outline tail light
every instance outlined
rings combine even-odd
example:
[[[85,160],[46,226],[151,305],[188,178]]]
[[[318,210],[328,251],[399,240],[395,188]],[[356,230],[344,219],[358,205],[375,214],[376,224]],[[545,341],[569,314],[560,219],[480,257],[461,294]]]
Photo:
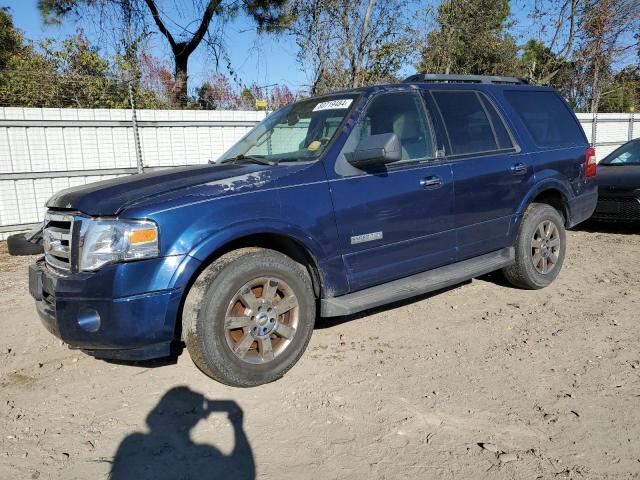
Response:
[[[595,177],[597,173],[597,169],[596,152],[593,147],[589,147],[586,151],[585,156],[585,177],[590,178]]]

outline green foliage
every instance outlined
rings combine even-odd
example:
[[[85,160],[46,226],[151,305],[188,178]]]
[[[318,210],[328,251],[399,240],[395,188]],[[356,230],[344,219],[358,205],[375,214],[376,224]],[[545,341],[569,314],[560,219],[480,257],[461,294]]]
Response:
[[[580,64],[580,92],[585,102],[585,107],[592,112],[597,112],[606,92],[613,85],[618,84],[615,89],[619,92],[627,92],[627,88],[621,88],[619,84],[626,76],[615,78],[614,67],[615,60],[625,55],[625,53],[638,45],[625,40],[625,36],[634,34],[636,43],[640,29],[640,12],[637,0],[581,0],[578,18],[579,35],[576,56]]]
[[[155,28],[166,40],[173,56],[175,88],[173,89],[174,103],[185,107],[189,104],[188,85],[188,62],[190,57],[206,38],[206,43],[219,50],[224,49],[220,31],[211,31],[210,26],[214,18],[226,21],[242,12],[255,22],[259,31],[279,31],[289,25],[293,19],[288,8],[289,0],[246,0],[239,2],[232,0],[192,0],[191,7],[199,16],[183,26],[171,15],[180,19],[179,2],[162,5],[161,0],[38,0],[38,7],[45,22],[60,22],[66,17],[74,13],[82,21],[81,11],[93,12],[102,20],[108,19],[123,38],[127,38],[134,29],[138,34]],[[119,12],[114,17],[113,12]],[[175,29],[177,33],[171,33]]]
[[[514,38],[508,33],[510,12],[509,0],[446,0],[439,6],[436,19],[437,27],[427,35],[426,41],[421,49],[421,59],[417,66],[418,71],[425,73],[488,74],[498,75],[515,74],[517,62],[517,47]]]
[[[57,24],[61,23],[61,18],[75,10],[78,6],[78,0],[38,0],[38,8],[42,15],[44,22],[48,24]],[[93,0],[89,0],[91,3]]]
[[[575,83],[578,67],[575,61],[571,61],[562,59],[549,48],[540,41],[531,39],[527,42],[524,47],[518,63],[518,75],[526,79],[531,83],[537,85],[550,86],[559,90],[568,101],[576,106],[575,91],[576,87]]]
[[[107,59],[81,32],[62,41],[31,42],[14,26],[9,9],[0,8],[0,106],[126,108],[130,106],[129,86],[139,108],[256,109],[255,99],[267,99],[272,109],[301,97],[284,86],[270,86],[270,92],[254,85],[242,88],[225,51],[215,50],[216,57],[226,61],[234,86],[225,75],[214,75],[188,95],[186,87],[188,57],[202,41],[220,48],[219,31],[209,32],[209,23],[215,18],[227,19],[245,12],[262,31],[291,33],[298,47],[298,61],[310,78],[309,93],[316,94],[344,88],[395,81],[413,53],[418,57],[417,70],[428,73],[520,75],[534,84],[549,85],[559,90],[576,111],[631,111],[640,109],[640,70],[637,59],[624,69],[621,58],[628,62],[630,52],[640,53],[637,6],[634,0],[567,0],[544,2],[556,10],[536,10],[535,16],[552,31],[530,33],[530,39],[518,48],[511,33],[510,0],[443,0],[437,9],[424,11],[434,22],[432,29],[410,30],[408,0],[294,0],[290,10],[286,0],[248,0],[242,3],[229,0],[191,0],[195,10],[206,8],[197,30],[183,42],[184,32],[174,39],[167,26],[177,25],[162,8],[155,18],[151,6],[169,0],[38,0],[38,5],[45,21],[56,23],[73,14],[82,20],[84,13],[109,14],[117,36],[121,34],[122,51]],[[155,26],[169,42],[174,61],[158,59],[145,52],[145,40]]]
[[[599,110],[601,112],[636,112],[640,111],[640,67],[636,66],[630,66],[617,73],[609,84],[605,85],[604,90],[601,95]]]
[[[114,79],[108,63],[91,47],[82,34],[65,40],[58,45],[51,41],[42,42],[37,50],[30,45],[21,54],[12,56],[9,60],[0,80],[1,103],[16,106],[51,107],[114,108],[125,108],[128,104],[128,94],[124,84]]]
[[[11,57],[21,52],[23,48],[23,37],[14,27],[12,18],[6,10],[0,8],[0,69],[6,68],[7,63]]]
[[[118,64],[113,65],[103,57],[81,32],[58,43],[51,40],[44,41],[37,45],[26,41],[15,28],[8,13],[0,10],[0,38],[4,39],[0,53],[0,106],[46,107],[111,108],[129,108],[128,84],[123,77],[125,63],[123,58]],[[152,93],[146,90],[137,88],[136,95],[139,107],[154,107],[160,104]]]

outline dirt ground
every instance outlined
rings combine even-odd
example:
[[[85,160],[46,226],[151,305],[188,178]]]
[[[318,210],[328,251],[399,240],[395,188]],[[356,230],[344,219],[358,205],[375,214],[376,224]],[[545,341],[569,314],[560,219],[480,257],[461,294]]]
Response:
[[[566,264],[557,281],[547,289],[533,292],[510,288],[495,274],[443,292],[347,318],[318,320],[312,341],[301,361],[279,382],[248,390],[228,388],[209,380],[194,367],[186,351],[175,360],[134,365],[106,363],[66,348],[41,326],[28,293],[26,268],[31,259],[8,257],[0,246],[0,479],[198,478],[333,479],[459,478],[466,479],[640,479],[640,229],[598,227],[569,232]]]

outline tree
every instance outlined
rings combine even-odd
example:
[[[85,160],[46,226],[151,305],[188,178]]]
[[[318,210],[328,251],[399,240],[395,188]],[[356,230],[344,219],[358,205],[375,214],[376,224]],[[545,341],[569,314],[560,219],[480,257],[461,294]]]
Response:
[[[640,11],[637,0],[583,0],[579,21],[579,48],[577,54],[580,63],[583,82],[584,96],[588,98],[589,110],[593,113],[597,112],[605,85],[613,80],[613,66],[625,53],[638,48],[637,36],[632,37],[640,28]]]
[[[340,88],[347,88],[392,80],[409,54],[410,46],[406,33],[405,16],[398,13],[405,11],[407,6],[404,0],[296,0],[294,4],[294,12],[296,20],[290,28],[299,49],[298,60],[303,70],[310,73],[310,92],[315,95]]]
[[[165,13],[168,9],[160,8],[158,0],[38,0],[38,4],[44,20],[50,22],[60,21],[63,17],[73,14],[80,15],[83,9],[96,9],[101,13],[121,10],[122,14],[113,20],[124,37],[130,36],[132,27],[144,30],[152,23],[169,44],[174,62],[175,90],[175,97],[178,104],[186,106],[188,99],[188,60],[208,35],[207,43],[219,47],[222,43],[219,38],[210,38],[214,35],[210,28],[214,17],[223,20],[237,15],[242,11],[255,21],[260,31],[276,30],[284,27],[290,19],[287,8],[287,0],[246,0],[240,3],[233,0],[192,0],[192,10],[199,13],[195,23],[197,27],[192,33],[188,26],[180,26],[176,20],[168,17]],[[171,24],[176,25],[177,33],[171,31]]]
[[[12,19],[8,12],[0,9],[0,39],[4,39],[0,45],[0,104],[12,106],[34,107],[129,108],[128,85],[122,81],[122,69],[127,67],[123,58],[116,58],[114,62],[109,61],[100,55],[99,51],[91,44],[82,31],[59,42],[45,40],[37,44],[26,40],[20,32],[13,27]],[[160,103],[154,93],[146,88],[139,88],[137,94],[139,107],[158,107]]]
[[[202,108],[212,110],[232,110],[237,108],[240,101],[239,96],[232,87],[228,78],[222,74],[216,74],[209,80],[203,83],[197,90],[197,102]]]
[[[115,77],[108,62],[98,54],[97,50],[91,46],[80,31],[77,35],[67,38],[58,44],[50,40],[41,42],[37,49],[31,45],[24,46],[20,54],[11,56],[0,80],[0,91],[2,102],[14,106],[38,107],[125,108],[129,105],[127,87]]]
[[[582,0],[536,0],[531,11],[528,16],[528,28],[535,33],[535,38],[530,39],[524,46],[522,55],[519,62],[519,74],[533,84],[540,85],[548,85],[558,89],[571,105],[575,108],[581,103],[577,79],[578,64],[572,58],[575,44],[578,14],[578,8]]]
[[[525,45],[520,63],[521,73],[533,83],[551,85],[560,90],[575,109],[582,111],[610,111],[616,107],[626,111],[635,101],[633,97],[635,90],[634,72],[638,66],[630,66],[620,71],[620,66],[628,62],[628,56],[636,49],[636,56],[640,57],[638,38],[640,11],[638,0],[536,0],[529,16],[536,36]]]
[[[426,73],[486,74],[501,75],[516,73],[517,55],[517,47],[514,38],[508,33],[510,12],[509,0],[444,0],[437,9],[436,27],[426,35],[421,51],[421,58],[417,66],[418,71]]]
[[[43,86],[42,81],[47,82],[55,72],[54,65],[52,61],[36,53],[33,45],[25,40],[22,34],[14,26],[12,17],[7,9],[0,9],[0,105],[13,106],[46,106],[48,99],[54,95],[50,88]]]
[[[10,58],[24,50],[24,40],[22,34],[14,27],[13,20],[11,16],[6,8],[0,8],[0,69],[5,69]]]
[[[578,66],[575,61],[562,58],[559,54],[554,53],[548,46],[537,40],[532,39],[525,44],[519,62],[519,70],[518,75],[526,79],[532,84],[550,86],[556,88],[573,107],[577,109],[581,101],[579,97]]]
[[[600,96],[600,101],[598,111],[603,112],[635,112],[640,111],[640,67],[636,66],[629,66],[614,75],[612,81],[605,86]]]
[[[272,90],[271,95],[270,108],[275,109],[288,105],[296,100],[295,96],[286,85],[275,85]]]

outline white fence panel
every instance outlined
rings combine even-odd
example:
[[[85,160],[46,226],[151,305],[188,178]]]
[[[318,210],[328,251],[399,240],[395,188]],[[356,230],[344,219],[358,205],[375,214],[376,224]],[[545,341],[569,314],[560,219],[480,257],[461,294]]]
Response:
[[[633,138],[640,137],[640,115],[636,115],[632,113],[600,113],[596,115],[587,113],[578,113],[577,116],[590,142],[596,146],[597,158],[599,161],[620,146]]]
[[[12,232],[24,230],[43,220],[45,202],[54,193],[63,188],[134,173],[137,169],[134,138],[130,111],[121,109],[40,109],[0,107],[0,240]],[[168,167],[192,164],[203,164],[218,157],[265,116],[265,112],[241,111],[141,110],[137,112],[143,162],[145,167]]]
[[[134,173],[137,167],[134,138],[130,111],[122,109],[46,109],[0,107],[0,240],[15,231],[22,231],[43,219],[45,201],[56,191],[72,186]],[[137,111],[143,166],[153,168],[205,163],[218,157],[265,116],[264,112],[240,111],[147,110]],[[610,114],[577,114],[590,142],[595,143],[599,160],[631,138],[640,137],[640,115],[614,113]],[[274,141],[288,141],[291,139],[274,139]]]

